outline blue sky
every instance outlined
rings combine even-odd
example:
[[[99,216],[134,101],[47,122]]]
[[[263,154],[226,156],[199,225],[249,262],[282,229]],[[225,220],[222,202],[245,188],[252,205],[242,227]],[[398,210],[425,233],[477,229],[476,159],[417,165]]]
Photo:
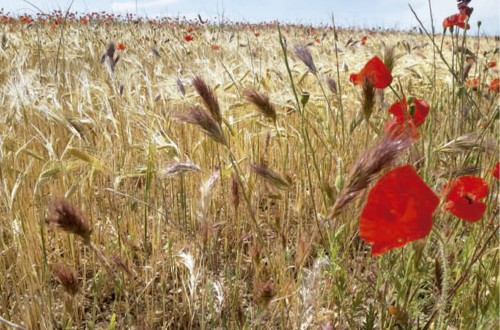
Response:
[[[72,8],[76,11],[102,11],[121,13],[136,13],[143,16],[153,17],[157,15],[183,16],[194,18],[198,13],[205,17],[215,18],[223,16],[232,20],[239,20],[252,22],[277,20],[297,23],[331,23],[331,12],[335,14],[337,24],[344,26],[405,28],[416,26],[417,22],[407,4],[411,3],[423,21],[429,26],[429,19],[428,0],[266,0],[126,0],[75,0]],[[472,33],[477,33],[476,24],[478,20],[482,21],[482,30],[490,34],[500,34],[500,2],[496,0],[476,0],[471,2],[474,12],[471,19]],[[435,24],[439,27],[443,18],[456,12],[456,0],[432,0]],[[0,0],[0,6],[14,13],[33,12],[34,8],[22,0]],[[30,0],[30,2],[45,11],[67,8],[72,0]]]

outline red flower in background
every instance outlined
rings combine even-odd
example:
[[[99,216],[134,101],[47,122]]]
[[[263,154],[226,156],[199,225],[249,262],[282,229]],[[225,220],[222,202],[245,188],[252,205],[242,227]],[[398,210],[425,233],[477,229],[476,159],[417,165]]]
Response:
[[[185,41],[189,42],[193,40],[193,36],[189,34],[187,35],[185,35],[184,38]]]
[[[442,195],[446,197],[446,202],[444,205],[444,209],[450,212],[457,217],[470,222],[476,222],[481,218],[486,208],[486,204],[479,201],[488,195],[488,187],[485,181],[481,178],[473,176],[462,176],[444,185],[442,192]]]
[[[489,69],[489,68],[493,68],[497,66],[497,62],[493,61],[488,62],[485,66],[485,70],[484,68],[485,71]]]
[[[362,37],[360,42],[363,47],[365,45],[367,40],[367,36],[364,36]]]
[[[119,43],[117,46],[117,49],[121,51],[125,50],[126,48],[126,47],[123,43]]]
[[[489,87],[490,92],[491,91],[500,92],[500,82],[499,78],[494,78],[496,79],[493,79]]]
[[[439,203],[439,199],[420,177],[411,165],[405,165],[394,169],[383,175],[369,193],[366,204],[362,212],[360,222],[360,237],[372,245],[372,255],[376,256],[384,253],[391,249],[403,246],[410,242],[427,236],[432,229],[432,216]]]
[[[479,78],[475,77],[477,78],[474,78],[467,80],[465,84],[466,88],[469,88],[475,90],[479,87]]]
[[[464,29],[468,30],[471,26],[467,23],[466,23],[468,16],[465,14],[459,13],[450,16],[444,19],[442,24],[444,29],[445,28],[450,28],[454,26],[457,26],[463,29]]]
[[[399,136],[408,130],[412,140],[417,140],[420,136],[417,128],[423,124],[429,112],[429,106],[425,101],[412,98],[408,98],[408,103],[405,97],[402,101],[399,101],[392,104],[388,111],[394,116],[387,123],[385,127],[385,132],[390,136],[397,137]]]
[[[460,13],[463,14],[468,15],[466,16],[470,17],[473,11],[473,8],[468,6],[468,4],[472,1],[470,0],[458,0],[457,3],[457,7]]]
[[[375,88],[379,88],[381,89],[385,88],[391,84],[393,78],[390,71],[380,59],[375,55],[371,60],[367,62],[363,69],[357,74],[354,73],[350,75],[350,80],[354,85],[363,84],[366,78]]]
[[[500,180],[500,162],[498,162],[494,165],[496,166],[491,170],[489,171],[492,173],[493,177],[494,177],[498,180]]]

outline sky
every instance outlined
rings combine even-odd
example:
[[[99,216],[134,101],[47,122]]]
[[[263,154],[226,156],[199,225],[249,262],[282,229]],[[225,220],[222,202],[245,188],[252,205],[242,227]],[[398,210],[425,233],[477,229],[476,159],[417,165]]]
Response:
[[[101,11],[117,13],[131,13],[149,17],[164,15],[194,18],[199,14],[204,18],[209,18],[216,21],[223,17],[232,21],[255,22],[278,20],[285,22],[311,24],[331,24],[332,13],[334,14],[336,25],[343,26],[398,28],[406,29],[419,25],[407,4],[411,4],[426,27],[430,27],[430,18],[428,4],[428,0],[273,0],[139,0],[74,0],[72,11],[84,12]],[[470,4],[474,9],[470,22],[472,34],[477,34],[477,21],[482,21],[481,31],[490,35],[500,35],[500,2],[496,0],[473,0]],[[435,25],[440,32],[442,19],[457,12],[455,0],[431,0]],[[0,0],[0,7],[15,14],[38,12],[35,8],[26,1],[22,0]],[[55,9],[67,9],[72,0],[27,0],[32,4],[44,11],[49,12]]]

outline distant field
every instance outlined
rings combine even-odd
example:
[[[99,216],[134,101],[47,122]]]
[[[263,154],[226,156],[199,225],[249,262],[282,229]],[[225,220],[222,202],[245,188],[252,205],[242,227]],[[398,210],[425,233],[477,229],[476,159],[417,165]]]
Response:
[[[494,329],[499,327],[498,181],[493,175],[499,152],[499,99],[498,38],[468,36],[461,28],[445,34],[419,33],[271,24],[230,24],[168,19],[158,21],[94,14],[79,16],[56,12],[49,16],[0,17],[2,37],[0,43],[0,179],[0,329],[6,321],[28,329]],[[451,213],[451,181],[471,175],[489,190],[485,197],[465,184],[460,192],[465,213],[483,208],[478,221],[465,221]],[[425,188],[414,194],[406,176],[385,186],[377,205],[366,198],[383,174],[405,165],[412,165]],[[378,220],[378,216],[417,220],[428,210],[422,191],[430,196],[432,227],[416,238],[405,219],[396,226]],[[419,109],[409,105],[395,131],[387,127],[394,116],[387,109],[402,99],[427,102],[430,113],[420,122],[416,118]],[[376,55],[390,71],[391,86],[372,89],[376,78],[361,69]],[[377,244],[388,248],[377,257]],[[386,192],[396,187],[402,194]]]

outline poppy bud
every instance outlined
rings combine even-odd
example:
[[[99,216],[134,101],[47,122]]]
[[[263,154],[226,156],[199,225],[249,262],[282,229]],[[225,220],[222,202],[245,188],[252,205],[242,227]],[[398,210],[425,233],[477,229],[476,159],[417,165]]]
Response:
[[[301,94],[300,100],[302,107],[306,107],[304,106],[308,103],[310,96],[309,92],[305,91],[302,91]]]

